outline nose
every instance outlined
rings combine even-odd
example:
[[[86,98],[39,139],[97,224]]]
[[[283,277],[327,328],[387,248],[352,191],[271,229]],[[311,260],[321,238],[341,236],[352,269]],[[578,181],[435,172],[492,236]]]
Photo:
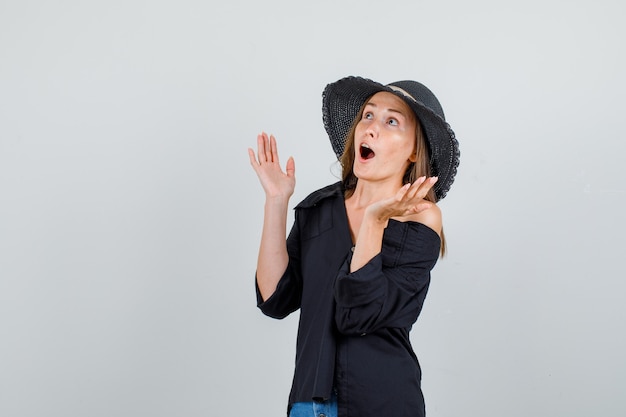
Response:
[[[379,127],[377,122],[373,122],[369,124],[368,125],[365,132],[369,137],[373,138],[377,138],[378,136],[379,131]]]

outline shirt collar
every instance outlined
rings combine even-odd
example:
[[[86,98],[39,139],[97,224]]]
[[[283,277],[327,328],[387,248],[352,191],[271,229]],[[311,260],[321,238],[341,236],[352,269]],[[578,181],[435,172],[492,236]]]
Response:
[[[314,206],[320,202],[325,199],[332,198],[343,197],[344,190],[341,182],[337,182],[316,191],[312,193],[299,203],[295,208],[310,208]]]

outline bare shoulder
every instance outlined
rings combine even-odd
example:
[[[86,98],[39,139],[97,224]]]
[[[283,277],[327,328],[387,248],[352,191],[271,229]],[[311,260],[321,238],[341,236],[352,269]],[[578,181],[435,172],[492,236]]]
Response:
[[[442,227],[442,214],[440,208],[434,203],[428,203],[429,207],[421,212],[407,216],[404,220],[418,222],[423,224],[434,230],[438,235],[441,235]]]

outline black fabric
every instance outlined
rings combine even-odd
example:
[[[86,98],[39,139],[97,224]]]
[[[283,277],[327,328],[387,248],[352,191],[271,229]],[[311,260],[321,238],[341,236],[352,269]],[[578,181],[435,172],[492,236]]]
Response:
[[[440,240],[434,231],[423,224],[390,220],[384,234],[382,252],[357,271],[349,273],[352,246],[341,184],[337,183],[313,193],[296,207],[294,224],[287,240],[289,265],[274,294],[263,302],[257,287],[258,307],[269,317],[283,318],[300,307],[300,321],[297,338],[295,371],[289,403],[329,398],[334,387],[338,392],[339,417],[356,416],[361,417],[378,416],[424,416],[424,403],[420,387],[421,371],[409,339],[409,333],[421,310],[430,283],[430,272],[438,259]]]

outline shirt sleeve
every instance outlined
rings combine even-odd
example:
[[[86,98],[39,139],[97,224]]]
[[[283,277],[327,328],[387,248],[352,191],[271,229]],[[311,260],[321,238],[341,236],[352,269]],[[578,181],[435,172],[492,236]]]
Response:
[[[296,220],[294,223],[287,239],[287,248],[289,256],[289,260],[287,268],[277,285],[275,292],[266,300],[264,301],[260,293],[257,280],[255,275],[255,284],[257,301],[257,305],[265,315],[277,319],[281,319],[300,308],[302,293],[302,278],[300,270],[300,256],[299,231]]]
[[[422,307],[430,281],[430,272],[438,258],[440,241],[435,232],[423,225],[416,227],[404,225],[399,237],[383,238],[383,250],[360,269],[350,273],[351,255],[342,265],[335,282],[335,295],[336,307],[335,320],[339,331],[344,334],[353,335],[363,335],[385,327],[410,328],[417,319]]]

